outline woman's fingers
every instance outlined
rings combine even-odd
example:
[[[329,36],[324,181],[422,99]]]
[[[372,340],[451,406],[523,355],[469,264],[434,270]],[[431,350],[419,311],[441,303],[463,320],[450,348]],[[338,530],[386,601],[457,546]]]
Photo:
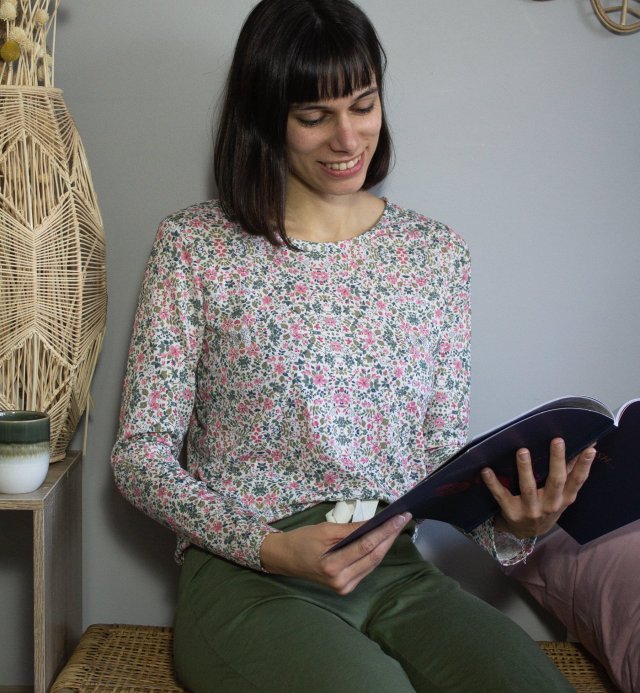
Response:
[[[520,495],[513,495],[499,481],[494,473],[488,469],[483,470],[482,474],[487,487],[500,506],[501,512],[501,523],[517,536],[532,536],[545,533],[550,530],[564,510],[574,501],[580,489],[588,477],[590,468],[596,453],[592,445],[567,464],[564,440],[557,437],[550,442],[549,470],[544,486],[538,489],[529,450],[523,448],[517,451],[516,457]]]
[[[565,495],[570,505],[575,499],[578,492],[588,478],[592,463],[595,459],[597,453],[595,448],[592,446],[582,451],[574,460],[573,464],[569,472],[565,489]]]
[[[343,548],[330,554],[325,557],[327,571],[333,581],[332,587],[340,594],[347,594],[380,563],[397,537],[411,518],[410,513],[403,513],[390,519],[377,528]],[[361,523],[354,523],[346,526],[353,532]]]

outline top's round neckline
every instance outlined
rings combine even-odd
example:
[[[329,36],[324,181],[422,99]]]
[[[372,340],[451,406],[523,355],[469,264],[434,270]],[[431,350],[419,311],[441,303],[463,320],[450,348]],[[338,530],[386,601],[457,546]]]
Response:
[[[293,245],[301,249],[314,250],[329,249],[341,249],[361,243],[376,235],[383,226],[389,210],[390,204],[386,198],[382,198],[385,204],[384,209],[375,224],[371,227],[356,235],[349,238],[336,241],[316,241],[294,238],[290,239]]]

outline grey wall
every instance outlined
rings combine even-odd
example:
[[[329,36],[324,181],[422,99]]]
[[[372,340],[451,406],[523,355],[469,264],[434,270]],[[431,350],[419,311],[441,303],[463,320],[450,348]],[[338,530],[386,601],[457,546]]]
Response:
[[[379,29],[389,57],[389,110],[397,148],[398,166],[380,191],[395,201],[449,223],[470,242],[473,260],[474,346],[471,432],[478,432],[530,406],[561,394],[592,394],[615,406],[640,393],[640,363],[638,178],[640,161],[638,65],[640,61],[640,35],[615,36],[598,24],[588,0],[446,0],[360,0]],[[92,389],[94,401],[84,473],[84,621],[170,624],[177,573],[172,560],[173,536],[127,505],[114,491],[108,461],[115,433],[120,388],[133,313],[143,269],[159,221],[169,212],[211,196],[211,122],[235,36],[253,0],[138,0],[124,3],[99,0],[63,0],[57,40],[56,77],[84,140],[104,219],[108,246],[109,310],[107,335]],[[0,514],[0,685],[29,683],[29,531],[16,513]],[[547,626],[504,581],[487,558],[447,528],[430,524],[423,533],[426,552],[448,571],[511,614],[535,636],[548,634]]]

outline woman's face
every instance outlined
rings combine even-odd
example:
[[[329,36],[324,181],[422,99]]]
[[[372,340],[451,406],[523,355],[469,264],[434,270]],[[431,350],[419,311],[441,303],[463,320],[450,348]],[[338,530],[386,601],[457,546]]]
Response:
[[[382,120],[381,104],[377,87],[373,84],[348,96],[314,103],[292,104],[289,111],[287,127],[287,143],[289,170],[289,187],[300,185],[308,191],[323,197],[352,194],[362,189],[368,168],[377,146]]]

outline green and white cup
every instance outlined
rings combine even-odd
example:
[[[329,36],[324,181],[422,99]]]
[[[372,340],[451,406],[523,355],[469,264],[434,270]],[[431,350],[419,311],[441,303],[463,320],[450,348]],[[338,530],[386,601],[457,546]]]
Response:
[[[46,477],[50,461],[50,419],[47,413],[32,411],[0,411],[0,493],[11,494],[29,493],[40,487]]]

